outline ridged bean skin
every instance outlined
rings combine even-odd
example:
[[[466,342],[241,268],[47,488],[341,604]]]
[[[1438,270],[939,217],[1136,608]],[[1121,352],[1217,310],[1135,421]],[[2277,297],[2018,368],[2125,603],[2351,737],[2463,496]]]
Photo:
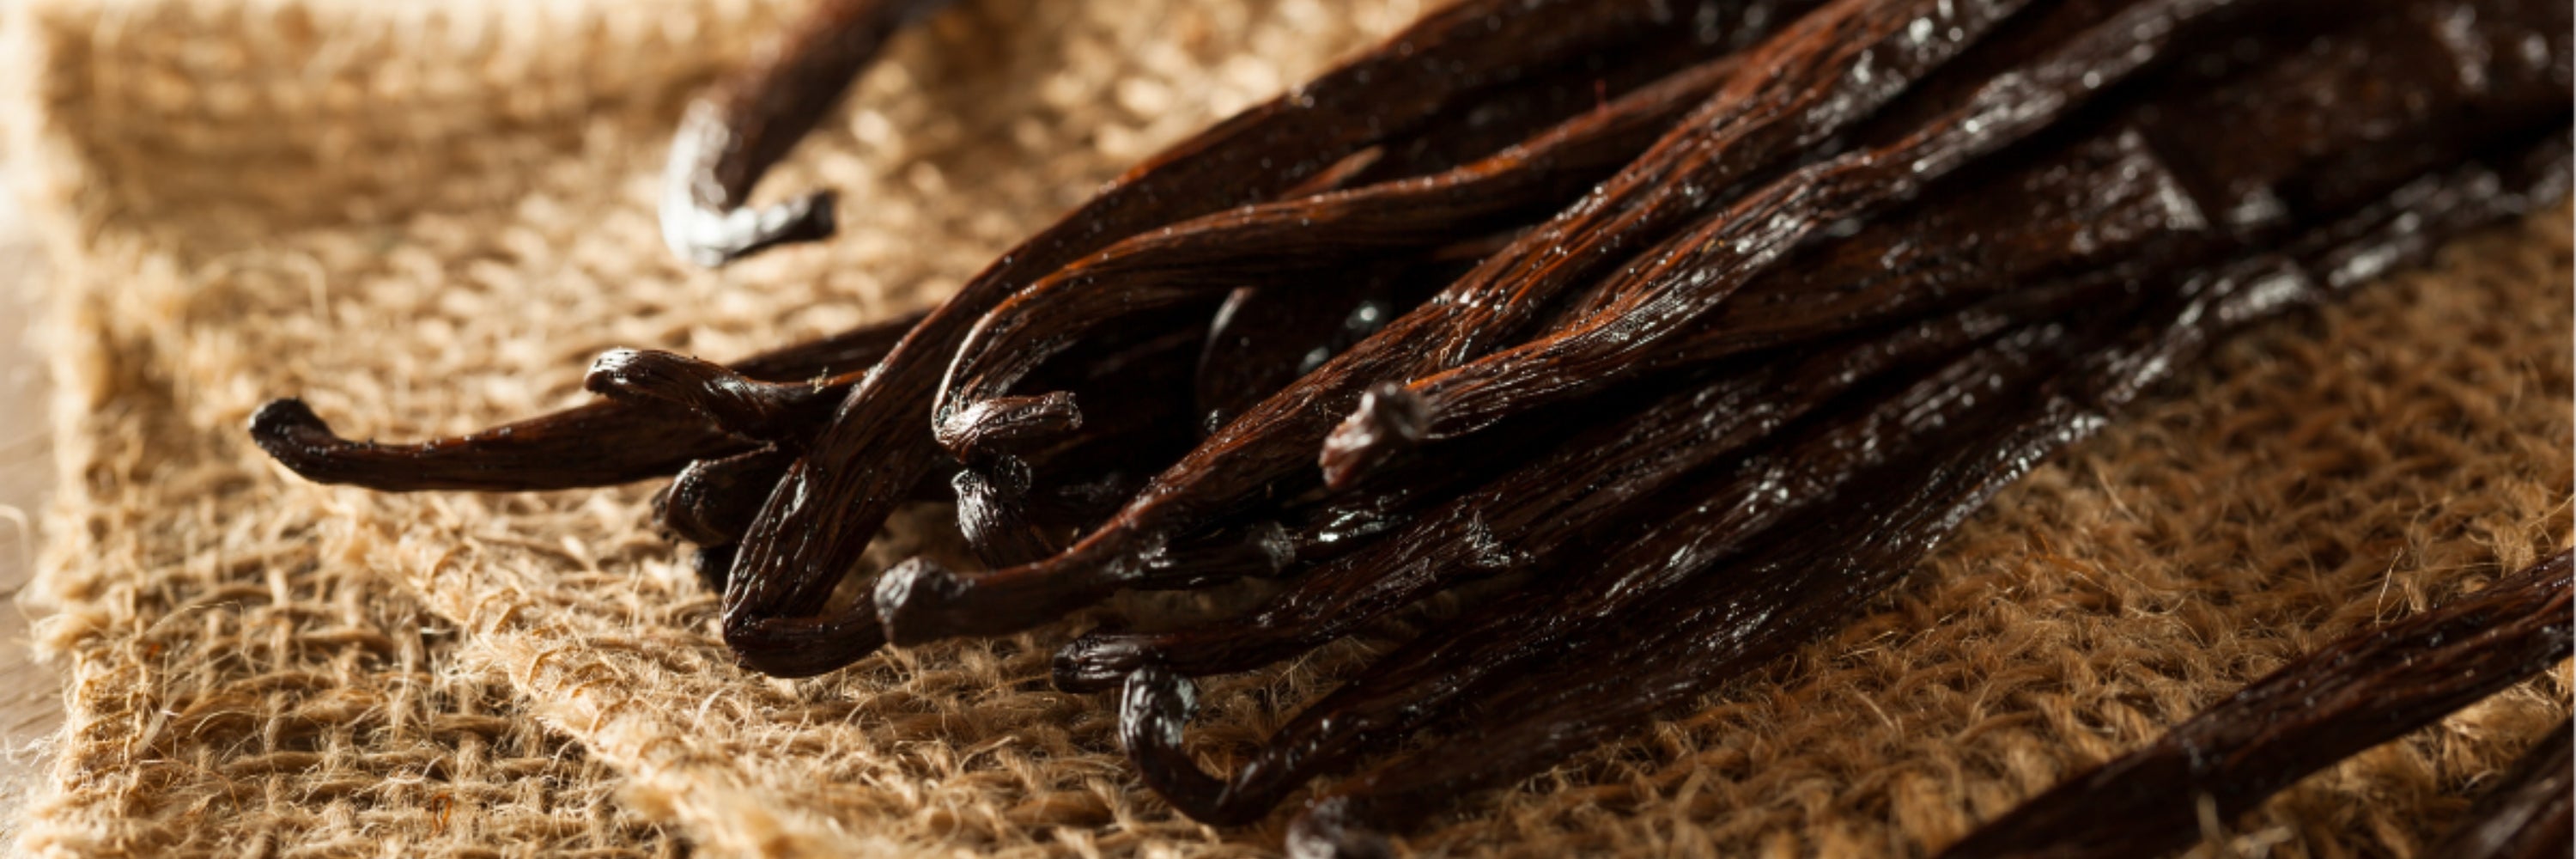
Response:
[[[2576,748],[2576,722],[2562,720],[2491,784],[2454,831],[2428,854],[2439,859],[2553,859],[2576,852],[2576,756],[2571,756],[2571,748]]]
[[[2569,140],[2562,132],[2508,161],[2502,174],[2477,164],[2411,184],[2377,205],[2309,233],[2290,256],[2256,254],[2195,277],[2138,326],[2109,326],[2119,344],[2087,353],[2033,396],[1989,398],[1952,426],[1975,428],[1930,461],[1900,458],[1816,526],[1768,539],[1770,546],[1688,577],[1691,567],[1718,559],[1706,553],[1676,551],[1669,539],[1707,542],[1708,512],[1693,510],[1653,525],[1668,538],[1640,537],[1602,566],[1660,567],[1683,574],[1661,588],[1606,587],[1575,592],[1601,608],[1508,606],[1486,623],[1494,642],[1514,641],[1529,625],[1587,613],[1597,619],[1588,635],[1535,633],[1520,645],[1536,662],[1479,693],[1468,729],[1386,764],[1311,801],[1290,831],[1290,852],[1298,856],[1373,855],[1383,849],[1382,831],[1400,830],[1473,790],[1504,786],[1808,641],[1896,580],[1967,514],[2050,451],[2091,433],[2121,406],[2235,329],[2328,299],[2355,284],[2353,260],[2386,266],[2424,253],[2425,239],[2564,199]],[[2554,604],[2526,623],[2539,637],[2512,655],[2535,671],[2566,655],[2564,568]],[[2109,826],[2103,805],[2068,804],[2071,831],[2090,832]],[[1132,711],[1153,696],[1132,679],[1123,702]],[[1413,649],[1460,647],[1457,637],[1437,632]],[[2451,688],[2501,688],[2510,681],[2454,680]],[[2395,719],[2394,709],[2362,704],[2373,720]],[[2176,801],[2180,791],[2147,792],[2158,802]],[[2388,650],[2397,662],[2423,652]],[[1435,660],[1455,672],[1462,661]]]
[[[1633,159],[1733,72],[1732,58],[1720,57],[1684,69],[1487,158],[1438,174],[1214,213],[1129,239],[1041,279],[989,312],[961,344],[935,410],[941,443],[962,460],[973,461],[994,403],[1041,361],[1075,341],[1087,328],[1282,272],[1312,271],[1319,265],[1424,249],[1469,237],[1563,206],[1610,172]]]
[[[1899,368],[1939,361],[2008,329],[2058,314],[2109,291],[2097,284],[2071,284],[2008,298],[1889,334],[1851,338],[1795,365],[1753,367],[1707,383],[1687,385],[1663,400],[1568,439],[1555,450],[1429,512],[1399,532],[1296,577],[1288,589],[1246,615],[1192,629],[1148,635],[1089,635],[1069,645],[1055,658],[1058,687],[1079,690],[1102,688],[1151,663],[1187,677],[1246,670],[1320,646],[1383,614],[1450,586],[1516,569],[1548,569],[1546,555],[1575,545],[1601,523],[1650,513],[1650,498],[1677,480],[1697,474],[1854,388]]]
[[[692,461],[736,455],[758,445],[725,431],[684,404],[649,399],[601,401],[465,435],[402,445],[342,439],[300,400],[282,399],[265,404],[253,417],[248,432],[262,450],[300,476],[319,483],[350,484],[380,491],[532,491],[612,485],[674,474]],[[800,382],[867,370],[884,357],[922,317],[914,314],[747,358],[730,366],[742,376],[774,382]]]
[[[778,676],[803,676],[848,664],[883,645],[874,599],[828,619],[815,615],[920,474],[943,454],[925,421],[941,377],[958,344],[983,315],[1036,278],[1130,236],[1188,218],[1268,199],[1358,149],[1403,132],[1478,91],[1545,64],[1622,44],[1693,11],[1697,4],[1618,0],[1608,2],[1469,0],[1436,12],[1389,41],[1281,98],[1246,111],[1140,165],[1067,217],[1007,253],[926,318],[842,404],[832,423],[786,475],[741,544],[723,601],[722,633],[741,665]]]
[[[1983,827],[1942,854],[1949,859],[1985,857],[2147,857],[2187,846],[2201,836],[2201,803],[2213,804],[2220,819],[2233,818],[2298,779],[2538,674],[2576,651],[2576,618],[2571,618],[2570,555],[2562,551],[2483,590],[2408,619],[2353,634],[2300,657],[2172,729],[2156,742],[2078,776]]]
[[[1317,78],[1152,157],[995,261],[938,309],[728,364],[647,348],[601,353],[583,382],[597,402],[464,436],[399,445],[343,440],[298,400],[275,400],[252,419],[253,441],[302,477],[392,491],[561,489],[671,476],[652,513],[723,602],[718,631],[746,672],[796,678],[835,670],[886,646],[1032,630],[1126,590],[1196,590],[1247,577],[1272,579],[1249,612],[1175,627],[1117,613],[1055,654],[1060,688],[1114,692],[1119,737],[1141,780],[1190,817],[1227,826],[1262,819],[1321,776],[1356,772],[1313,796],[1286,829],[1292,856],[1368,856],[1461,797],[1514,783],[1824,636],[1898,581],[1987,498],[2239,329],[2341,296],[2466,229],[2558,201],[2569,191],[2576,14],[2551,0],[1461,0]],[[1952,848],[1955,856],[2152,854],[2196,833],[2195,795],[2226,814],[2335,759],[2484,695],[2569,652],[2567,555],[2515,579],[2291,665],[2134,755],[2060,787]],[[778,49],[691,109],[672,153],[662,214],[673,250],[708,265],[830,231],[828,194],[754,211],[742,199],[899,27],[941,0],[823,0]],[[1186,740],[1199,676],[1256,669],[1388,625],[1411,629],[1222,772],[1206,772]],[[2461,857],[2565,852],[2531,827],[2570,816],[2564,738],[2537,746],[2442,848]],[[909,559],[870,582],[845,580],[898,504],[948,502],[982,572]],[[826,610],[844,585],[867,598]]]
[[[1311,465],[1314,446],[1370,384],[1464,361],[1541,318],[1556,299],[1715,205],[1715,193],[1858,122],[1903,91],[1906,84],[1953,58],[2023,3],[2015,0],[1842,0],[1801,16],[1745,55],[1733,77],[1674,130],[1585,198],[1524,235],[1423,305],[1235,420],[1146,487],[1118,516],[1060,554],[1040,562],[967,577],[925,562],[905,564],[878,579],[874,601],[892,641],[909,644],[962,635],[998,634],[1023,629],[1105,596],[1136,572],[1133,556],[1236,511]],[[1877,56],[1867,77],[1847,74],[1855,55]]]
[[[750,66],[730,76],[685,111],[668,156],[659,214],[665,243],[676,256],[702,266],[716,267],[775,245],[824,239],[834,231],[832,191],[810,192],[791,201],[759,209],[745,208],[754,184],[834,107],[854,79],[906,23],[948,4],[951,0],[819,0]]]

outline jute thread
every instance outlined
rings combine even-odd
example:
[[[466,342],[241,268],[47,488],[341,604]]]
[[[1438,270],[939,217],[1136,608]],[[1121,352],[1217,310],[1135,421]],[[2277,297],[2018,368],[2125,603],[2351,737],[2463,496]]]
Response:
[[[8,138],[58,262],[51,328],[65,492],[48,518],[41,643],[67,667],[70,728],[48,792],[21,824],[31,855],[524,853],[779,855],[1261,855],[1276,852],[1284,818],[1224,831],[1180,819],[1135,784],[1115,748],[1106,698],[1052,692],[1045,658],[1082,620],[1009,639],[890,652],[823,679],[773,682],[734,669],[712,631],[715,606],[647,522],[648,486],[528,495],[386,495],[309,485],[263,460],[239,429],[265,397],[299,394],[347,435],[393,439],[460,431],[581,401],[579,371],[602,348],[640,345],[724,358],[923,306],[1154,148],[1283,88],[1421,13],[1403,0],[968,1],[907,36],[767,189],[841,188],[842,236],[706,274],[670,262],[651,218],[660,154],[677,106],[789,11],[785,2],[464,3],[429,12],[317,2],[36,0],[13,12]],[[1901,855],[1933,850],[2066,775],[2129,748],[2317,642],[2476,586],[2569,540],[2572,426],[2569,220],[2563,211],[2481,233],[2345,306],[2263,329],[2003,495],[1893,596],[1779,668],[1735,681],[1704,705],[1442,820],[1406,843],[1435,854]],[[2197,850],[2208,855],[2410,855],[2442,832],[2486,778],[2568,710],[2569,672],[2553,674],[2305,781]],[[1230,766],[1290,713],[1408,629],[1395,622],[1279,670],[1211,680],[1197,738],[1209,766]],[[871,562],[955,549],[934,507],[902,515]]]

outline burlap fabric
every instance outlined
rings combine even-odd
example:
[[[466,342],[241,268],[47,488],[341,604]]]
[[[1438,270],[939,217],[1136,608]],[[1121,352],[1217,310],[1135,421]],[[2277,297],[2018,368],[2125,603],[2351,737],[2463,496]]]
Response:
[[[706,0],[448,4],[435,11],[294,0],[35,0],[14,11],[9,135],[60,265],[51,325],[65,489],[47,527],[42,644],[67,665],[71,726],[47,793],[20,825],[32,854],[714,853],[1262,854],[1276,850],[1284,817],[1238,831],[1180,820],[1126,776],[1102,697],[1056,694],[1043,681],[1046,651],[1075,628],[887,654],[823,679],[775,682],[734,670],[710,630],[715,606],[646,522],[647,487],[523,496],[387,495],[309,485],[262,460],[239,428],[263,398],[299,393],[349,435],[395,438],[459,431],[580,401],[579,372],[597,350],[631,344],[723,357],[897,313],[932,300],[1136,157],[1297,80],[1421,11],[1401,0],[976,0],[908,36],[771,188],[842,188],[843,235],[712,274],[681,269],[661,249],[650,209],[665,136],[681,100],[778,19],[780,4]],[[2563,212],[2462,241],[2433,270],[2374,287],[2349,307],[2267,328],[2008,492],[1864,621],[1673,720],[1440,822],[1407,843],[1426,852],[1894,855],[1931,850],[2076,769],[2122,751],[2326,637],[2419,609],[2566,542],[2570,523],[2570,222]],[[2485,778],[2569,708],[2566,668],[2301,784],[2199,849],[2287,855],[2408,855],[2445,828]],[[1272,672],[1213,681],[1199,739],[1222,766],[1382,640],[1372,638]],[[938,510],[921,510],[876,555],[942,547]]]

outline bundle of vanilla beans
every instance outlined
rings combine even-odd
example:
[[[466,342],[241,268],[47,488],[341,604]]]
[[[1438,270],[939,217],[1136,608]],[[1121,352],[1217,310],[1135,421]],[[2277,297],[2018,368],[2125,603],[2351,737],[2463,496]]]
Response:
[[[343,441],[298,401],[271,402],[251,425],[262,448],[306,478],[390,490],[544,490],[675,476],[655,508],[723,597],[722,633],[744,667],[782,677],[826,673],[887,646],[1026,631],[1130,589],[1195,590],[1251,576],[1279,579],[1277,594],[1239,618],[1154,634],[1097,630],[1063,646],[1055,680],[1067,690],[1117,689],[1123,739],[1143,779],[1186,814],[1215,823],[1253,822],[1319,775],[1367,769],[1310,801],[1290,832],[1292,853],[1363,854],[1472,789],[1509,785],[1827,633],[1899,578],[1988,497],[2237,329],[2342,295],[2461,231],[2558,200],[2570,182],[2571,14],[2565,0],[1461,0],[1313,81],[1170,148],[1008,253],[933,311],[723,365],[641,349],[603,354],[585,379],[596,403],[462,437],[409,445]],[[663,217],[672,248],[706,265],[831,232],[829,194],[745,209],[751,187],[828,109],[885,38],[936,1],[828,0],[774,54],[692,109],[674,148]],[[1251,763],[1220,777],[1199,770],[1183,743],[1195,676],[1259,669],[1471,581],[1488,593],[1290,718]],[[855,607],[826,606],[895,507],[953,500],[960,529],[991,569],[960,572],[915,559],[882,574]],[[2564,559],[2504,613],[2524,635],[2475,649],[2482,696],[2568,654]],[[2117,789],[2180,785],[2203,774],[2147,768]],[[1997,835],[1962,845],[2008,853],[2056,844]],[[2098,848],[2153,853],[2163,836],[2129,834]],[[2361,706],[2333,725],[2387,727],[2389,714]]]

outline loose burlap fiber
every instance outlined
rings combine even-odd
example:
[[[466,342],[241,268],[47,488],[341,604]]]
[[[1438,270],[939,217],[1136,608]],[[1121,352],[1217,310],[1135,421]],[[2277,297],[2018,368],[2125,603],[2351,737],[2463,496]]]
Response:
[[[970,0],[906,37],[770,187],[842,189],[842,236],[707,274],[678,267],[660,247],[651,207],[665,137],[680,104],[786,12],[781,2],[469,2],[424,9],[296,0],[30,0],[11,13],[10,143],[59,264],[50,329],[65,488],[47,527],[41,643],[67,666],[70,726],[48,790],[19,826],[32,855],[566,853],[1198,855],[1274,853],[1285,816],[1239,831],[1192,825],[1136,786],[1115,750],[1105,697],[1056,694],[1044,682],[1046,652],[1076,628],[884,654],[826,678],[782,683],[736,671],[711,633],[715,606],[647,523],[648,486],[530,495],[388,495],[310,485],[263,460],[239,429],[262,399],[300,394],[348,435],[394,439],[460,431],[581,401],[579,373],[599,349],[640,345],[726,358],[929,303],[1139,156],[1296,81],[1421,12],[1405,0]],[[2071,772],[2123,751],[2318,642],[2465,591],[2568,541],[2571,493],[2570,222],[2563,211],[2460,241],[2431,269],[2372,287],[2349,306],[2265,328],[2013,488],[1860,622],[1677,718],[1436,823],[1406,843],[1426,852],[1896,855],[1933,850]],[[2486,779],[2570,708],[2567,668],[2301,783],[2198,849],[2288,856],[2411,855],[2446,828]],[[1271,672],[1212,681],[1197,741],[1223,766],[1382,641],[1371,639]],[[910,512],[876,554],[881,562],[942,541],[937,509]]]

